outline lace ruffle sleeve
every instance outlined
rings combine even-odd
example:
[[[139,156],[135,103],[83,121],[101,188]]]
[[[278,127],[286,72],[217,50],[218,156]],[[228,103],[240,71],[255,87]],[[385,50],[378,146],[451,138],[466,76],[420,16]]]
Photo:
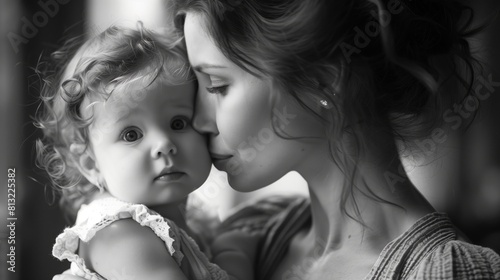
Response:
[[[66,259],[72,263],[72,271],[83,273],[82,277],[86,279],[103,279],[99,275],[91,271],[85,266],[85,262],[77,253],[80,240],[84,242],[90,241],[98,231],[106,227],[117,220],[124,219],[132,219],[142,226],[146,226],[152,229],[157,236],[163,240],[168,251],[180,267],[183,257],[179,243],[176,239],[175,233],[171,229],[172,226],[176,227],[176,225],[163,218],[162,216],[151,210],[144,205],[127,203],[114,198],[106,198],[97,200],[87,205],[83,205],[78,214],[75,226],[66,229],[57,238],[52,252],[54,256],[60,260]]]

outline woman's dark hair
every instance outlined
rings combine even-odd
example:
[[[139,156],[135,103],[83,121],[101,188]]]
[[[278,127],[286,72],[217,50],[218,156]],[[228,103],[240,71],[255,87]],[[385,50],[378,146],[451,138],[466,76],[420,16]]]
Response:
[[[453,0],[212,0],[173,0],[174,21],[178,29],[182,30],[186,13],[190,12],[202,15],[206,24],[206,29],[222,53],[238,66],[258,77],[272,77],[274,83],[281,92],[291,95],[327,125],[332,158],[351,181],[345,184],[341,206],[345,212],[345,205],[356,187],[353,180],[357,170],[356,165],[369,138],[357,127],[364,126],[383,130],[408,144],[413,140],[430,135],[432,129],[441,123],[443,110],[455,102],[461,102],[466,96],[473,96],[472,87],[478,67],[471,53],[467,38],[480,30],[471,28],[473,16],[473,9]],[[326,101],[327,108],[312,108],[303,101],[309,98]],[[445,81],[455,80],[464,88],[452,92],[443,90]],[[360,213],[345,213],[354,218]],[[349,143],[340,139],[350,137]],[[372,194],[373,199],[381,199]]]

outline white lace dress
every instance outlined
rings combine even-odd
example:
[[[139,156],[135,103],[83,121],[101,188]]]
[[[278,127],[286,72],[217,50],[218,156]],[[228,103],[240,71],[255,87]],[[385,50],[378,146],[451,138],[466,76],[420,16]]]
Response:
[[[89,280],[106,279],[97,273],[90,270],[86,267],[84,259],[80,257],[77,253],[80,240],[84,242],[90,241],[97,232],[106,227],[115,221],[122,219],[133,219],[142,226],[150,227],[158,237],[164,241],[167,250],[189,279],[204,280],[219,280],[229,279],[226,272],[220,269],[217,265],[210,263],[193,239],[187,235],[185,231],[175,225],[177,224],[164,218],[144,205],[127,203],[114,198],[102,198],[94,201],[87,205],[83,205],[78,213],[75,226],[66,229],[56,238],[56,242],[53,248],[53,255],[60,260],[68,259],[71,263],[71,269],[72,273]],[[181,263],[187,261],[188,265],[181,266]],[[118,274],[115,278],[119,279],[121,278]]]

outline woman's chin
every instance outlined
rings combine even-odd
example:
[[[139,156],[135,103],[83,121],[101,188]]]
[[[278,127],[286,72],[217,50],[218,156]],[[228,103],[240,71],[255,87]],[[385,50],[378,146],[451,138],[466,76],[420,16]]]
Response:
[[[253,174],[250,172],[248,173],[241,173],[236,175],[228,173],[228,182],[232,189],[237,191],[246,193],[256,191],[260,189],[264,188],[268,186],[278,179],[272,179],[266,180],[265,176],[261,176],[257,175],[251,176],[247,174]]]
[[[237,190],[235,191],[246,193],[255,191],[266,186],[260,186],[251,180],[246,180],[242,178],[240,177],[242,176],[233,176],[229,174],[228,175],[228,182],[232,189]]]

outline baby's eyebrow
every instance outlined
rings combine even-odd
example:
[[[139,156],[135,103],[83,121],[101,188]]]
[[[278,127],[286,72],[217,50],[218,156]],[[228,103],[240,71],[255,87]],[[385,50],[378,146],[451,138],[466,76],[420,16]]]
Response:
[[[165,107],[172,107],[176,109],[187,110],[193,110],[193,106],[188,105],[184,104],[166,104]]]
[[[111,125],[115,125],[125,120],[127,115],[125,114],[121,114],[123,115],[113,117],[113,119],[107,124]]]
[[[120,108],[127,108],[125,109],[118,110],[116,111],[112,111],[112,116],[111,114],[112,119],[109,122],[110,125],[116,124],[122,121],[128,120],[127,119],[131,116],[135,115],[138,111],[142,111],[143,110],[137,107],[117,107]],[[112,110],[117,110],[115,109],[109,109]]]

